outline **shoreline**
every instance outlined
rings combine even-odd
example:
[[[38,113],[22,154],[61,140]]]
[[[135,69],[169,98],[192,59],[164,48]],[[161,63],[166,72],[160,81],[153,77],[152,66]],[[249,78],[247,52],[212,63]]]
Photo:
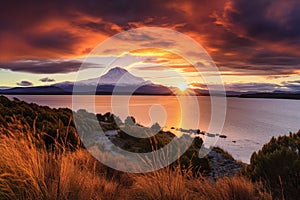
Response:
[[[276,137],[291,132],[297,132],[299,128],[297,123],[292,127],[288,128],[285,124],[281,123],[275,126],[280,126],[279,129],[274,126],[265,126],[261,123],[253,123],[259,120],[266,123],[272,123],[273,119],[264,121],[269,118],[258,117],[261,115],[261,110],[254,107],[249,107],[250,109],[239,106],[244,102],[253,103],[266,105],[267,106],[262,108],[267,111],[262,114],[266,113],[266,117],[271,116],[267,113],[273,113],[273,110],[268,110],[271,108],[277,108],[278,104],[281,104],[282,100],[246,99],[246,98],[239,100],[239,98],[228,98],[228,105],[234,108],[235,110],[231,109],[229,113],[234,117],[240,115],[247,117],[241,119],[241,126],[239,123],[233,126],[233,122],[237,120],[234,118],[225,124],[224,134],[228,136],[228,138],[220,140],[217,144],[218,145],[233,155],[235,159],[240,160],[246,163],[250,162],[251,153],[258,151],[264,144],[270,140],[272,136]],[[20,96],[11,95],[7,97],[12,100],[13,96],[30,103],[34,103],[56,109],[63,108],[67,108],[72,109],[72,96],[38,96],[36,95],[32,96],[28,95]],[[105,107],[101,102],[106,102],[111,98],[108,96],[96,96],[95,101],[100,103],[97,112],[102,113],[110,112],[110,109]],[[144,106],[143,99],[148,99],[148,97],[138,96],[132,96],[133,100],[137,103],[135,107],[133,107],[133,116],[139,116],[138,111],[140,105]],[[260,133],[264,137],[257,141],[254,136],[252,137],[250,133],[253,130],[248,130],[247,123],[252,123],[256,129],[257,137]],[[279,115],[282,109],[279,109],[275,114],[274,120],[278,120],[282,121],[287,120],[293,122],[295,118],[284,118]],[[159,102],[165,102],[164,99],[176,99],[176,97],[170,97],[164,96],[162,97],[149,97],[150,102],[158,102],[156,99],[159,98]],[[199,101],[202,103],[209,102],[209,97],[199,97]],[[294,105],[299,106],[298,101],[290,100],[284,103],[294,103],[289,105]],[[176,124],[168,123],[168,129],[174,125],[177,127],[181,127]],[[147,121],[141,120],[141,124],[147,125]],[[86,110],[93,112],[87,104]],[[242,112],[237,113],[236,109],[243,109]],[[81,98],[84,102],[85,96],[79,97],[77,98]],[[250,115],[256,116],[255,112],[259,116],[254,118]],[[122,115],[121,118],[123,120],[127,117]],[[202,130],[207,130],[204,126]],[[270,108],[269,105],[275,105]],[[250,110],[254,110],[253,111],[249,113]],[[249,118],[246,116],[250,114]],[[232,142],[236,140],[236,143]],[[137,108],[136,111],[134,109]]]

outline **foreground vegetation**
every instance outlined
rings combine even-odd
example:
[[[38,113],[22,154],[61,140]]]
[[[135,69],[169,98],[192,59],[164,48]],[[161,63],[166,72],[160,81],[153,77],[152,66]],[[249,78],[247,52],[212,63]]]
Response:
[[[144,174],[128,174],[115,171],[104,166],[92,157],[86,150],[82,149],[72,152],[60,148],[59,152],[54,153],[50,152],[45,148],[39,148],[31,141],[22,137],[22,134],[28,134],[18,132],[18,139],[5,136],[1,137],[0,150],[1,154],[0,163],[0,199],[109,199],[216,199],[270,199],[270,195],[262,189],[261,184],[255,184],[242,177],[237,177],[231,178],[225,177],[214,182],[202,177],[195,177],[187,170],[183,172],[180,168],[173,169],[169,167],[155,172]]]
[[[272,138],[269,143],[264,145],[262,149],[257,153],[253,153],[251,158],[250,165],[243,170],[243,174],[251,179],[256,182],[259,181],[263,181],[268,189],[272,192],[274,197],[279,197],[283,199],[299,199],[300,183],[300,132],[293,134],[291,132],[289,136],[281,136],[277,138]]]
[[[200,159],[195,155],[202,143],[201,139],[196,140],[188,152],[172,165],[161,170],[143,174],[134,174],[124,173],[108,168],[92,157],[82,144],[77,134],[72,118],[72,112],[68,109],[53,109],[19,101],[11,101],[4,97],[0,97],[0,178],[0,199],[144,199],[253,199],[297,199],[297,193],[299,185],[299,152],[300,148],[299,144],[300,133],[290,135],[271,140],[269,144],[266,144],[260,152],[253,154],[250,165],[245,167],[240,174],[233,177],[222,177],[215,181],[205,176],[209,166],[209,158]],[[152,143],[147,140],[138,140],[118,131],[117,141],[128,141],[121,147],[131,151],[146,151]],[[174,135],[160,131],[157,138],[157,148],[166,144]],[[113,115],[109,114],[96,116],[100,120],[112,121]],[[112,129],[116,128],[114,123],[101,127],[105,129]],[[133,144],[142,145],[139,149],[133,148]],[[151,128],[158,129],[157,125]],[[215,150],[222,152],[221,148]]]

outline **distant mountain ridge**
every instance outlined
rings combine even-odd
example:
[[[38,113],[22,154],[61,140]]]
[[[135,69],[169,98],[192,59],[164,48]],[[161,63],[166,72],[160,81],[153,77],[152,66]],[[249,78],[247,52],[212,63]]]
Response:
[[[24,95],[28,94],[33,95],[39,95],[56,94],[67,94],[64,90],[58,87],[52,86],[35,86],[33,87],[18,87],[1,90],[0,89],[0,94],[17,94]]]
[[[239,97],[244,98],[260,98],[277,99],[300,99],[300,92],[298,93],[285,93],[279,92],[276,92],[272,93],[257,93],[247,94],[243,94],[239,95]]]
[[[73,94],[73,88],[76,94],[115,94],[129,94],[152,95],[172,95],[173,93],[170,88],[162,85],[155,84],[150,81],[147,81],[142,78],[135,76],[129,72],[125,69],[120,67],[116,67],[111,69],[105,74],[98,78],[83,80],[75,82],[69,82],[69,81],[57,83],[52,85],[46,86],[19,87],[0,90],[0,94],[47,94],[52,95]]]
[[[168,87],[161,85],[152,83],[151,81],[135,76],[122,67],[116,67],[110,69],[108,72],[98,78],[95,78],[73,82],[68,81],[52,84],[54,85],[42,86],[4,88],[0,89],[0,94],[38,95],[71,95],[75,85],[75,94],[104,95],[109,95],[113,94],[124,95],[174,95],[178,92],[180,93],[179,89],[175,87]],[[226,91],[227,96],[247,98],[270,98],[293,99],[300,99],[300,92],[294,92],[296,93],[278,91],[259,93],[261,92],[248,92]],[[209,96],[210,94],[208,90],[187,88],[188,94],[202,96]]]

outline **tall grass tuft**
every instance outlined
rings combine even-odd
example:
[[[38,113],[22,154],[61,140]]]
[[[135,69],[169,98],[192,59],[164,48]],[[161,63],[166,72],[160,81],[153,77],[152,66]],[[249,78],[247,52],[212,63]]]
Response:
[[[131,199],[144,200],[151,200],[160,199],[167,200],[171,199],[186,200],[191,199],[200,200],[259,200],[264,199],[268,200],[272,199],[271,195],[262,188],[260,184],[254,184],[245,178],[243,177],[232,177],[234,178],[225,177],[221,178],[214,182],[204,177],[193,178],[188,172],[181,173],[180,169],[173,171],[168,168],[160,171],[143,175],[139,175],[135,177],[130,200]]]
[[[15,129],[15,133],[12,133],[11,129],[6,129],[6,135],[0,133],[0,199],[76,199],[119,199],[120,189],[122,189],[119,182],[114,180],[113,178],[107,179],[107,168],[92,157],[86,150],[82,149],[73,152],[69,151],[61,145],[54,151],[49,151],[41,141],[37,141],[36,137],[31,137],[32,134],[26,131],[30,129],[24,128],[19,129]],[[14,120],[14,123],[8,125],[15,128],[18,122]]]
[[[175,171],[168,167],[167,168],[154,172],[141,175],[135,175],[134,182],[132,189],[131,199],[136,199],[145,200],[164,199],[190,199],[189,190],[186,184],[187,175],[181,173],[181,169],[175,169]]]
[[[48,197],[47,186],[45,180],[45,170],[44,166],[47,159],[46,157],[47,155],[38,151],[34,146],[28,144],[21,140],[18,141],[14,139],[10,138],[1,138],[0,149],[1,154],[0,161],[0,199],[42,199]]]

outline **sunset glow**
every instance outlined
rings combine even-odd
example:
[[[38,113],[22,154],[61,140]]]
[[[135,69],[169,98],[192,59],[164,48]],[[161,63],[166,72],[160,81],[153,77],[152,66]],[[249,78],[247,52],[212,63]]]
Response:
[[[183,92],[188,88],[188,84],[185,82],[180,82],[177,86],[181,91],[182,92]]]
[[[297,5],[297,1],[270,1],[268,5],[258,2],[253,3],[252,7],[259,15],[249,15],[247,1],[229,0],[216,2],[206,1],[202,3],[195,1],[169,1],[156,3],[150,2],[145,5],[141,2],[135,1],[130,12],[122,6],[118,8],[117,3],[109,3],[105,1],[83,4],[74,2],[71,7],[66,3],[58,4],[54,2],[49,2],[45,5],[33,6],[28,2],[19,3],[17,7],[12,3],[2,4],[1,21],[0,76],[0,87],[14,87],[23,81],[29,81],[33,86],[46,85],[41,80],[54,80],[51,84],[66,81],[74,81],[77,72],[83,59],[90,54],[92,50],[108,38],[123,31],[141,27],[165,27],[185,34],[201,44],[213,59],[227,87],[236,91],[240,90],[236,83],[247,85],[248,91],[255,91],[259,92],[279,90],[292,92],[300,90],[299,79],[300,55],[298,26],[299,16],[290,14]],[[145,44],[145,48],[130,52],[123,63],[118,63],[119,66],[132,69],[135,74],[155,82],[170,86],[176,86],[179,80],[170,80],[178,76],[182,76],[190,83],[194,81],[197,70],[182,58],[173,53],[173,44],[177,41],[167,40],[161,40],[159,32],[154,38],[144,38],[151,40],[151,44]],[[101,61],[112,56],[120,56],[120,46],[112,45],[105,53],[99,56]],[[190,55],[197,56],[190,47],[186,45],[186,52]],[[164,45],[164,50],[150,47],[156,44]],[[254,83],[257,87],[250,89]],[[35,17],[38,11],[40,17]],[[241,18],[245,21],[237,21]],[[259,30],[255,27],[263,27]]]

